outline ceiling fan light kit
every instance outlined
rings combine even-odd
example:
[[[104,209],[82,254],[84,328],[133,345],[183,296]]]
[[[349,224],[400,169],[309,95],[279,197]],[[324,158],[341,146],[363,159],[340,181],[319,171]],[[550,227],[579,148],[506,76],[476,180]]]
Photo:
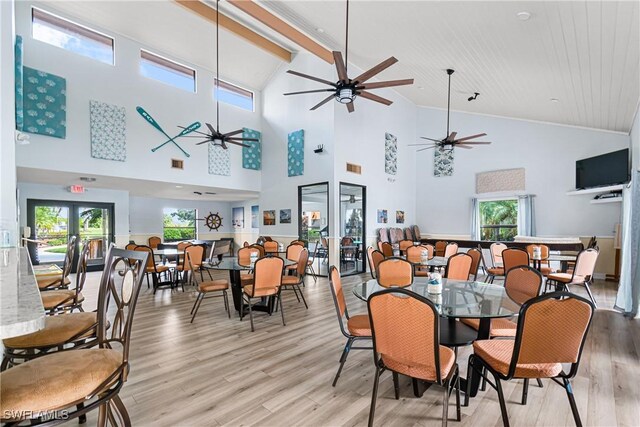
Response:
[[[331,88],[285,93],[284,96],[303,94],[327,92],[334,92],[310,109],[315,110],[333,99],[342,104],[346,105],[348,111],[351,113],[355,111],[354,102],[357,97],[360,97],[389,106],[393,102],[367,91],[367,90],[413,84],[413,79],[407,79],[367,83],[366,82],[398,61],[395,57],[391,57],[356,77],[352,79],[348,77],[348,45],[349,23],[349,0],[346,0],[345,52],[345,59],[339,51],[333,51],[334,60],[338,77],[338,81],[334,83],[330,81],[288,69],[287,73],[328,85]]]

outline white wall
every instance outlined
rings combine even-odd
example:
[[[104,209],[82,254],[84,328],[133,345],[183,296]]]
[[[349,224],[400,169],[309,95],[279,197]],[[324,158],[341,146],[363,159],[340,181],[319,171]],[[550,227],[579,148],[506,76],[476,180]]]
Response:
[[[318,88],[318,84],[308,80],[285,73],[288,68],[332,81],[335,79],[333,66],[307,53],[298,53],[291,63],[279,69],[262,92],[263,104],[263,145],[262,186],[259,204],[260,208],[260,233],[285,241],[296,239],[298,235],[297,186],[333,180],[333,161],[335,153],[334,126],[334,102],[330,102],[314,111],[308,110],[323,99],[324,94],[297,95],[285,97],[284,93]],[[303,128],[305,135],[305,155],[304,176],[288,177],[287,162],[287,134]],[[262,226],[262,214],[263,210],[276,210],[276,226]],[[279,209],[292,209],[292,224],[279,224]],[[313,151],[320,144],[324,144],[325,153],[315,155]]]
[[[27,199],[52,200],[59,200],[77,202],[91,202],[114,203],[115,223],[115,240],[117,245],[125,245],[129,240],[129,193],[126,191],[99,189],[89,189],[86,193],[80,194],[74,194],[69,192],[63,186],[38,184],[20,182],[18,183],[20,211],[20,227],[27,226]]]
[[[640,109],[638,109],[635,116],[630,133],[630,144],[632,152],[633,160],[633,167],[640,171]]]
[[[526,192],[535,195],[536,228],[538,236],[612,236],[615,223],[619,222],[621,209],[618,203],[595,205],[588,203],[594,195],[567,196],[565,192],[575,188],[575,161],[584,158],[629,147],[629,135],[618,133],[464,113],[451,113],[451,128],[461,136],[484,132],[488,135],[481,139],[492,141],[491,145],[478,147],[471,150],[455,149],[453,177],[433,177],[433,150],[416,153],[417,171],[417,222],[423,233],[443,234],[469,236],[470,232],[470,201],[475,193],[475,174],[479,172],[524,167],[526,171]],[[418,136],[440,138],[445,135],[446,111],[427,108],[418,108]]]
[[[150,126],[135,110],[136,105],[144,107],[171,136],[179,132],[178,125],[185,126],[195,121],[215,123],[215,106],[212,96],[214,72],[197,67],[197,93],[191,93],[139,75],[139,51],[146,46],[102,28],[95,28],[115,38],[115,67],[36,40],[31,37],[30,10],[31,2],[16,3],[16,31],[24,38],[24,65],[66,78],[67,84],[67,133],[66,140],[39,135],[31,135],[31,144],[17,148],[17,166],[77,172],[81,174],[95,174],[257,191],[260,189],[260,172],[241,168],[241,147],[231,147],[231,176],[209,175],[208,170],[207,145],[195,146],[195,138],[181,138],[181,144],[192,157],[187,158],[171,143],[154,153],[149,150],[166,140],[162,134]],[[95,159],[90,156],[89,107],[90,99],[126,107],[127,162],[123,162]],[[256,91],[256,112],[250,112],[221,103],[221,131],[227,131],[246,127],[261,130],[260,93]],[[184,159],[184,170],[170,169],[170,158]],[[3,104],[11,105],[6,97],[3,93]],[[46,3],[45,10],[51,10],[51,3]],[[181,62],[181,58],[171,58]]]
[[[14,66],[14,44],[15,40],[13,12],[14,8],[14,1],[0,1],[0,73],[1,77],[0,82],[0,131],[0,228],[8,227],[17,233],[16,202],[16,178],[15,155],[15,89]]]

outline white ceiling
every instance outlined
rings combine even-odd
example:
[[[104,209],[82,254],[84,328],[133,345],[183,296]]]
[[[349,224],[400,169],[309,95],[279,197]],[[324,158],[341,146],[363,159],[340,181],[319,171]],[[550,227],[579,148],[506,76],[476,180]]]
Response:
[[[446,68],[455,68],[452,83],[452,109],[456,110],[628,132],[640,97],[640,6],[638,1],[391,1],[351,0],[349,62],[366,69],[393,55],[400,61],[379,75],[382,80],[413,77],[417,81],[413,86],[401,87],[397,91],[418,105],[446,108]],[[143,1],[49,1],[45,4],[65,14],[122,34],[170,56],[214,70],[214,25],[169,0]],[[330,49],[344,50],[344,1],[271,1],[258,2]],[[253,89],[262,89],[282,63],[279,59],[221,28],[221,77]],[[223,0],[221,10],[294,52],[298,48]],[[515,14],[522,11],[530,12],[531,19],[521,22]],[[467,98],[476,91],[481,93],[477,100],[468,103]]]
[[[452,109],[473,112],[628,132],[640,97],[640,47],[639,2],[635,1],[366,1],[352,0],[350,7],[349,61],[365,70],[393,55],[400,61],[379,75],[382,80],[414,77],[416,85],[398,88],[398,92],[419,105],[446,108],[447,82],[445,68],[457,70],[452,79]],[[260,3],[332,49],[344,50],[345,1],[278,1]],[[532,15],[528,21],[520,21],[515,14],[526,10]],[[477,91],[481,93],[476,101],[468,102],[467,98]],[[551,102],[550,98],[558,98],[558,103]]]
[[[58,185],[65,187],[72,185],[83,185],[87,190],[89,199],[93,188],[129,191],[130,196],[161,198],[180,200],[221,201],[236,201],[256,199],[260,196],[258,192],[225,189],[221,188],[190,185],[183,185],[179,189],[176,183],[170,183],[110,176],[92,175],[81,175],[96,178],[95,182],[90,183],[80,180],[80,174],[68,172],[54,171],[30,168],[18,167],[17,172],[18,182]],[[202,195],[195,195],[194,191],[202,192]],[[212,191],[215,195],[203,194]]]

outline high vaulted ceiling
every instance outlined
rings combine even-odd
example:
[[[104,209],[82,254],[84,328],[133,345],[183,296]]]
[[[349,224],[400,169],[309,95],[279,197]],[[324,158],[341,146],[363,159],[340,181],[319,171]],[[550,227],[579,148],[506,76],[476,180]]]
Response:
[[[445,69],[455,68],[452,83],[452,109],[456,110],[628,132],[640,97],[640,4],[636,1],[403,1],[351,0],[350,17],[349,62],[365,70],[391,56],[397,57],[400,62],[379,75],[381,80],[414,77],[416,84],[395,89],[418,105],[446,109],[447,81]],[[173,57],[214,70],[214,25],[169,0],[154,1],[47,1],[51,8],[122,34]],[[269,0],[258,3],[330,49],[344,51],[345,1],[293,1]],[[221,77],[255,89],[262,89],[282,61],[221,28]],[[293,52],[298,48],[223,0],[221,10]],[[529,12],[530,18],[524,22],[517,17],[518,12]],[[476,101],[466,101],[474,92],[481,92]]]

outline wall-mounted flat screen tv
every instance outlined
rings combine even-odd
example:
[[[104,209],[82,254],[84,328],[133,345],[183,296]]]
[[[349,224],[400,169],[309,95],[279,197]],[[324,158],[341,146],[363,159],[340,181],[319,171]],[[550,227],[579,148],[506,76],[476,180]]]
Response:
[[[576,161],[576,189],[582,189],[620,184],[628,182],[629,178],[629,148],[597,156]]]

